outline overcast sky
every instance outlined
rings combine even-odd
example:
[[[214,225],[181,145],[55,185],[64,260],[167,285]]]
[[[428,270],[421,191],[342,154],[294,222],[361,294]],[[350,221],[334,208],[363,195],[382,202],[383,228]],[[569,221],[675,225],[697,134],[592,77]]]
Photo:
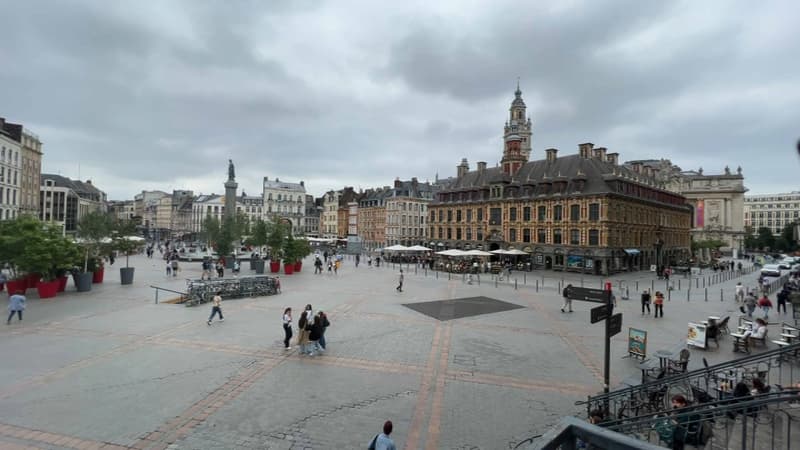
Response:
[[[191,189],[198,193],[222,193],[229,157],[235,161],[239,186],[250,195],[260,194],[263,176],[304,183],[314,196],[347,185],[364,188],[391,184],[395,177],[429,179],[453,176],[462,157],[495,165],[502,156],[502,131],[518,76],[534,127],[532,159],[542,159],[545,148],[556,147],[563,155],[577,152],[577,144],[588,141],[620,153],[621,159],[668,158],[686,170],[702,167],[708,175],[741,165],[751,194],[799,190],[796,142],[800,135],[800,2],[704,1],[667,2],[373,1],[112,1],[0,0],[0,116],[34,130],[44,142],[44,171],[92,181],[112,199],[126,199],[143,190]]]

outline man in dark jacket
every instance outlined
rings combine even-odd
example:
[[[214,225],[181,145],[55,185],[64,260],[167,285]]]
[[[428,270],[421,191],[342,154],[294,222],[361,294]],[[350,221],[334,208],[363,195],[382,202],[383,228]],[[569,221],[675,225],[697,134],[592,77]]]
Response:
[[[323,332],[321,322],[319,315],[313,317],[313,321],[309,321],[306,325],[306,328],[309,332],[309,340],[313,349],[309,352],[309,356],[314,356],[314,352],[313,350],[315,347],[319,353],[320,348],[319,341]]]

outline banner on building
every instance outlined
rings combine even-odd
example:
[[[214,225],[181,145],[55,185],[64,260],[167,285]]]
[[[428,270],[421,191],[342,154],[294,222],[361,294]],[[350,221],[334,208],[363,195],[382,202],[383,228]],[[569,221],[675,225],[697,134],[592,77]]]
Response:
[[[705,210],[704,205],[704,200],[698,200],[695,209],[695,228],[704,228],[704,214]]]

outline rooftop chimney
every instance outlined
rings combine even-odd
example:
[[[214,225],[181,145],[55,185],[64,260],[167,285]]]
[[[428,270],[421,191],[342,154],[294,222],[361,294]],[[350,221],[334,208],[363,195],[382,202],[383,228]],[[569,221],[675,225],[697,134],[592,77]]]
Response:
[[[482,161],[477,163],[477,168],[479,173],[483,173],[485,171],[487,164],[486,162]]]
[[[464,176],[469,170],[469,166],[467,160],[467,158],[463,158],[460,165],[458,166],[457,167],[457,176],[460,178]]]
[[[601,160],[601,161],[605,161],[606,159],[606,155],[607,149],[604,147],[598,147],[593,150],[594,152],[594,157]]]
[[[638,162],[634,162],[632,166],[634,171],[637,173],[641,173],[642,169],[642,164]]]
[[[300,186],[304,187],[304,182],[302,179],[300,182]]]
[[[592,154],[593,144],[591,143],[582,143],[584,144],[579,144],[579,153],[581,157],[586,159],[590,158]]]
[[[268,181],[269,180],[268,177],[264,177],[264,181]]]
[[[550,162],[554,162],[557,158],[557,154],[558,150],[554,148],[550,148],[545,150],[546,154],[546,161]]]
[[[608,163],[610,163],[614,165],[618,165],[619,153],[614,152],[612,153],[608,153],[606,159]]]
[[[400,188],[401,186],[401,182],[399,177],[396,177],[395,181],[394,179],[394,187],[396,188]]]

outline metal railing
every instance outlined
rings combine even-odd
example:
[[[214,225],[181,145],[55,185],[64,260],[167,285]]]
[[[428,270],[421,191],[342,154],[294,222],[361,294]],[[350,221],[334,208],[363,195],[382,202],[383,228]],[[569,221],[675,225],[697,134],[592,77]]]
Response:
[[[723,449],[790,449],[800,447],[800,439],[791,437],[800,431],[800,389],[786,389],[777,392],[755,396],[720,400],[672,410],[668,413],[652,413],[629,419],[606,421],[597,426],[572,417],[565,418],[556,426],[542,436],[528,440],[533,442],[526,449],[576,449],[581,442],[590,448],[615,449],[657,449],[663,445],[683,448],[678,442],[698,448]]]
[[[679,393],[685,395],[690,401],[694,399],[697,388],[715,397],[723,395],[727,388],[732,388],[739,381],[759,378],[767,384],[777,384],[790,385],[799,381],[800,371],[792,361],[796,361],[800,352],[800,343],[795,344],[680,374],[662,377],[642,384],[595,396],[589,396],[587,401],[578,401],[575,405],[587,405],[587,414],[594,410],[605,411],[605,416],[617,418],[632,417],[651,412],[661,412],[669,407],[668,403],[670,396]]]
[[[181,296],[179,302],[180,303],[181,303],[186,300],[187,293],[173,290],[160,287],[151,285],[150,287],[154,289],[155,289],[155,304],[159,304],[159,292],[162,291],[178,294]]]

